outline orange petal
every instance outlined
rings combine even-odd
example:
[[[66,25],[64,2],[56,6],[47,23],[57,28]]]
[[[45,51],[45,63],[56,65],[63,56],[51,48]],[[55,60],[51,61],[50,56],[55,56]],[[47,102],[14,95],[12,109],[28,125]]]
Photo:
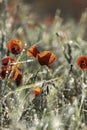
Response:
[[[3,58],[2,59],[2,65],[6,65],[5,66],[9,64],[10,63],[11,63],[15,62],[14,58],[11,57],[11,56],[7,56]]]
[[[55,59],[55,56],[52,52],[48,51],[44,51],[40,53],[37,55],[38,60],[41,65],[45,65],[49,66]]]
[[[12,80],[16,80],[17,77],[19,73],[19,71],[20,70],[16,69],[15,70],[14,69],[10,79]]]
[[[27,52],[27,55],[32,57],[36,57],[38,53],[40,53],[36,45],[34,45],[30,47]]]
[[[55,54],[51,53],[50,59],[49,60],[49,64],[50,64],[56,59]]]
[[[42,91],[40,87],[36,87],[34,88],[33,89],[33,93],[35,96],[39,96],[37,95],[41,94]]]
[[[15,65],[17,66],[13,65],[12,66],[12,74],[10,79],[13,80],[17,80],[15,79],[19,76],[18,75],[20,72],[19,64]]]

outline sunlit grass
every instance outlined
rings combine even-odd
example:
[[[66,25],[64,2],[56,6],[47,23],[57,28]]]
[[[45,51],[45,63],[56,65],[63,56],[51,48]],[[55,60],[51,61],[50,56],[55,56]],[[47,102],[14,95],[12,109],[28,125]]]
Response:
[[[22,82],[18,87],[15,82],[10,80],[10,75],[3,80],[0,77],[0,126],[1,130],[31,130],[29,129],[36,130],[86,130],[87,124],[87,70],[83,70],[76,64],[76,60],[79,56],[83,55],[87,56],[86,26],[87,12],[85,11],[82,15],[81,20],[77,23],[71,19],[64,22],[63,21],[59,14],[59,11],[56,12],[55,16],[52,21],[46,21],[42,22],[38,21],[36,16],[33,13],[31,19],[30,16],[26,16],[26,12],[25,7],[23,10],[23,5],[21,4],[18,13],[15,9],[15,14],[11,16],[11,12],[3,12],[2,10],[2,15],[4,15],[3,19],[0,20],[1,31],[0,32],[1,36],[0,37],[0,51],[1,61],[4,56],[9,55],[16,59],[16,62],[12,63],[13,65],[20,64],[20,69],[22,73]],[[34,44],[37,45],[40,51],[44,51],[44,50],[53,52],[56,56],[56,60],[50,65],[50,69],[47,65],[41,66],[39,63],[37,58],[28,57],[26,53],[29,47]],[[10,53],[6,47],[6,43],[11,39],[15,38],[15,37],[21,40],[26,47],[20,54],[16,55]],[[33,93],[33,88],[40,87],[42,91],[42,93],[36,96]],[[6,8],[8,4],[3,3],[5,7]],[[21,12],[22,10],[23,14]]]

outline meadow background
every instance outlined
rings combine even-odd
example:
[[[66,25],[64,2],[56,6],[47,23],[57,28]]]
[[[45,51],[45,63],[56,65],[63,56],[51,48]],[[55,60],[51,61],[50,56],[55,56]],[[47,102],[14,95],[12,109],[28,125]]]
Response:
[[[11,56],[20,62],[21,69],[22,73],[22,83],[18,86],[12,81],[7,78],[4,79],[0,78],[0,130],[87,130],[87,70],[83,70],[78,67],[76,63],[76,59],[80,56],[83,55],[87,56],[87,9],[86,11],[87,4],[86,0],[66,0],[66,2],[62,0],[58,0],[51,1],[47,0],[29,0],[31,1],[25,0],[17,0],[13,1],[9,0],[0,0],[0,61],[0,67],[1,63],[3,57],[7,56]],[[54,53],[56,57],[55,61],[51,64],[50,68],[47,66],[41,66],[36,59],[27,56],[26,52],[28,48],[34,44],[38,46],[41,51],[48,50]],[[22,41],[23,45],[26,46],[22,53],[17,55],[14,55],[9,52],[6,47],[6,43],[12,38],[16,38]],[[43,92],[36,96],[33,92],[33,88],[40,87]]]

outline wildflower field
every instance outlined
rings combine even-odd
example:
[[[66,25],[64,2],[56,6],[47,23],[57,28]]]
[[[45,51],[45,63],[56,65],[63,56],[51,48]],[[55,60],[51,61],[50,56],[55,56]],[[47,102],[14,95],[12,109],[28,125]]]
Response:
[[[72,19],[65,21],[60,16],[60,12],[61,11],[57,10],[54,17],[49,16],[41,20],[35,13],[31,12],[29,7],[28,7],[22,3],[18,5],[14,1],[9,3],[8,1],[2,0],[1,5],[3,7],[1,11],[0,22],[0,130],[87,130],[87,10],[82,13],[81,17],[78,22]]]

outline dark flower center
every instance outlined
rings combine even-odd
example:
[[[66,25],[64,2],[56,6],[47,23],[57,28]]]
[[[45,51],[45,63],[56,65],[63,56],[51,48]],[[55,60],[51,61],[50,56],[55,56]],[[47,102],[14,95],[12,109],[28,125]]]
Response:
[[[87,68],[87,61],[83,61],[85,60],[81,61],[80,67],[83,68]]]
[[[14,45],[11,49],[13,54],[19,54],[21,50],[19,46],[18,45]]]
[[[3,75],[1,76],[5,78],[6,74],[6,71],[2,71],[1,75]]]

